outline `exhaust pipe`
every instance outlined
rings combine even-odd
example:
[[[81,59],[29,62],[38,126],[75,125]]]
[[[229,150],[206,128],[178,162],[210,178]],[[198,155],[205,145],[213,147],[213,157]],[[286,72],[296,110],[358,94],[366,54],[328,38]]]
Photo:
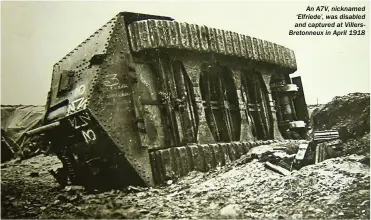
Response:
[[[58,121],[47,125],[39,127],[35,129],[31,130],[25,133],[27,134],[25,135],[32,136],[43,133],[47,131],[55,128],[59,126],[60,126],[60,122]]]

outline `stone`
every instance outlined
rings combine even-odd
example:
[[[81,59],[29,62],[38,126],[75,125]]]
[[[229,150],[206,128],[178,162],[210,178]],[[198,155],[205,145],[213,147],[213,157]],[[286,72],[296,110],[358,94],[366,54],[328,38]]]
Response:
[[[275,197],[273,200],[274,203],[278,203],[283,201],[283,198],[281,197]]]
[[[84,189],[84,187],[82,186],[66,186],[64,190],[64,191],[68,192],[79,191],[83,191]]]
[[[230,204],[226,206],[220,210],[220,215],[224,217],[236,217],[242,214],[241,209],[239,205],[237,204]]]
[[[145,209],[141,209],[140,211],[139,209],[139,213],[146,214],[150,212],[150,211]]]
[[[216,204],[213,202],[211,202],[209,206],[209,209],[214,209],[218,208],[218,204]]]
[[[29,175],[29,176],[34,177],[38,177],[39,175],[39,173],[37,172],[31,172]]]
[[[59,203],[60,203],[60,199],[59,201],[58,199],[54,201],[53,204],[55,205]]]
[[[132,186],[128,186],[127,190],[130,192],[139,192],[143,191],[143,190],[137,187]]]

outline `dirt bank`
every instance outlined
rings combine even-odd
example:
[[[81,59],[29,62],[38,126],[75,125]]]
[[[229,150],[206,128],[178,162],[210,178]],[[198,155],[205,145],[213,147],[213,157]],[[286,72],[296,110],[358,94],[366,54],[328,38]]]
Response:
[[[347,95],[335,97],[331,102],[314,110],[312,114],[313,128],[315,130],[325,130],[334,129],[339,130],[344,143],[341,155],[349,155],[353,154],[368,155],[369,157],[370,145],[370,93],[351,93]]]

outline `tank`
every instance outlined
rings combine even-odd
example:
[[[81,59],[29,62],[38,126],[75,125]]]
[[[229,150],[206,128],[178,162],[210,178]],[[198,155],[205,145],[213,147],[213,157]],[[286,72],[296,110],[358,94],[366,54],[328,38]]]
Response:
[[[63,163],[63,168],[52,173],[61,185],[74,184],[94,188],[106,187],[113,188],[129,185],[153,186],[185,175],[193,170],[204,172],[226,164],[237,159],[257,145],[268,144],[290,138],[295,131],[302,139],[307,126],[308,114],[300,77],[293,80],[290,76],[297,68],[294,52],[286,47],[250,36],[200,25],[176,21],[169,17],[126,12],[121,12],[54,65],[51,86],[48,96],[43,127],[32,133],[45,133],[52,145],[52,150]]]

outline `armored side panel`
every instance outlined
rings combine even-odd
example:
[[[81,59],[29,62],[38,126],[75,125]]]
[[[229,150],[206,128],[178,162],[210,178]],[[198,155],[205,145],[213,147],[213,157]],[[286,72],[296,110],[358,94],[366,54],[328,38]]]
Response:
[[[310,119],[309,118],[308,108],[306,102],[304,94],[304,91],[301,79],[301,77],[294,77],[293,76],[292,81],[298,88],[298,92],[295,96],[293,100],[294,105],[296,110],[298,119],[303,121],[308,124],[309,124]]]
[[[261,144],[268,144],[276,140],[282,140],[282,126],[292,126],[297,119],[293,102],[292,90],[296,91],[288,75],[296,71],[296,63],[293,51],[277,44],[228,31],[175,21],[172,18],[124,12],[119,14],[96,32],[54,66],[51,89],[48,96],[46,124],[58,122],[57,127],[48,131],[54,150],[65,165],[61,172],[67,177],[59,178],[64,184],[68,180],[73,184],[81,184],[93,187],[112,184],[108,187],[130,184],[152,185],[185,175],[192,170],[206,171],[225,164],[238,158],[252,147]]]
[[[112,181],[118,185],[124,182],[131,184],[142,184],[153,185],[150,163],[147,149],[141,145],[138,132],[132,94],[132,83],[135,79],[133,64],[128,37],[127,26],[133,19],[137,20],[150,18],[155,19],[169,19],[171,18],[129,13],[120,13],[97,31],[55,65],[53,70],[52,85],[47,103],[48,109],[46,118],[48,122],[60,120],[62,125],[50,134],[54,143],[56,152],[70,172],[69,176],[72,182],[79,183],[84,180],[83,176],[90,176],[85,180],[93,178],[93,182],[97,183],[94,172],[90,171],[95,169],[104,175],[113,177]],[[103,166],[106,169],[108,173],[101,172]]]

